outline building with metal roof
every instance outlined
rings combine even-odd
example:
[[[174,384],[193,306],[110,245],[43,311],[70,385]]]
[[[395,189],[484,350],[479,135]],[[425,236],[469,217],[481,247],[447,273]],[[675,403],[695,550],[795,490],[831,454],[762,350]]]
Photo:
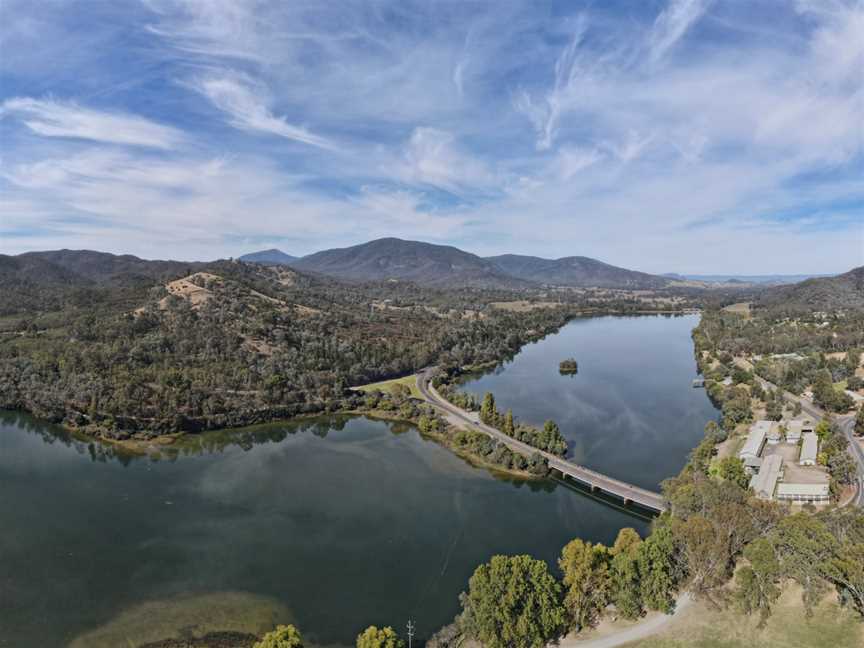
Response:
[[[781,475],[783,462],[782,456],[773,454],[764,458],[759,472],[751,478],[749,485],[754,491],[758,498],[768,500],[773,499],[776,486]]]
[[[830,492],[828,481],[820,483],[788,483],[782,482],[777,485],[776,492],[777,499],[781,501],[797,503],[810,503],[815,504],[826,503],[830,501]]]
[[[802,444],[799,459],[799,464],[803,466],[811,466],[816,464],[818,452],[818,436],[813,432],[807,432],[802,435]]]
[[[746,440],[738,455],[742,459],[759,456],[765,444],[767,432],[770,428],[771,421],[758,421],[751,426]]]

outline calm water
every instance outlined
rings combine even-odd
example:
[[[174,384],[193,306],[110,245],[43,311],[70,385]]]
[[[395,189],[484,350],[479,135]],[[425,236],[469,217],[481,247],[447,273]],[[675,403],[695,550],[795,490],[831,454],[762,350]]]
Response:
[[[248,592],[274,598],[286,606],[307,637],[321,643],[352,645],[357,633],[371,623],[403,626],[410,616],[422,637],[451,620],[458,609],[458,598],[475,566],[496,553],[531,553],[553,562],[564,543],[577,536],[610,543],[621,526],[645,530],[645,522],[555,484],[515,484],[471,467],[409,428],[394,434],[390,424],[362,419],[322,420],[315,425],[267,426],[219,449],[226,436],[208,440],[209,450],[170,461],[99,456],[95,446],[67,439],[27,418],[6,414],[0,422],[0,646],[60,646],[140,602],[167,598],[179,593]]]
[[[517,418],[539,426],[549,417],[557,422],[569,443],[571,459],[633,484],[657,490],[660,481],[679,472],[690,450],[701,440],[705,423],[718,415],[702,389],[691,388],[696,369],[690,332],[698,323],[698,314],[677,317],[653,316],[587,318],[573,321],[556,334],[523,348],[513,360],[489,374],[466,383],[463,388],[479,396],[491,390],[501,411],[511,408]],[[578,361],[578,375],[562,376],[558,370],[559,362],[571,356]]]
[[[335,418],[203,435],[155,460],[118,455],[103,446],[71,439],[57,429],[16,414],[0,413],[0,646],[64,646],[83,633],[104,626],[142,602],[164,600],[174,596],[248,592],[279,603],[308,639],[321,644],[352,645],[357,633],[371,623],[402,627],[410,616],[423,637],[451,620],[458,609],[458,598],[475,566],[496,553],[530,553],[553,563],[563,545],[575,536],[610,543],[624,525],[647,530],[641,519],[553,483],[513,483],[472,467],[408,427],[361,419]],[[470,385],[480,391],[490,387],[525,420],[556,417],[588,464],[648,486],[678,470],[713,412],[703,392],[688,386],[694,369],[688,333],[695,319],[605,319],[575,322],[548,340],[528,347],[502,371]],[[574,378],[557,377],[557,362],[569,354],[580,359],[580,375]]]

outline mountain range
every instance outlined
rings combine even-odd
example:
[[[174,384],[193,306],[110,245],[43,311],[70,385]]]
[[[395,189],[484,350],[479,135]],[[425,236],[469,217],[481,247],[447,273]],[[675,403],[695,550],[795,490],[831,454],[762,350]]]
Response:
[[[673,281],[669,278],[617,267],[586,257],[576,256],[552,259],[520,255],[506,255],[483,257],[449,246],[391,238],[384,238],[349,247],[325,250],[297,259],[278,250],[268,250],[240,256],[242,262],[279,263],[301,270],[353,281],[399,280],[434,286],[518,289],[541,285],[635,289],[663,288]]]
[[[809,311],[864,310],[864,266],[860,266],[840,275],[829,277],[814,278],[790,285],[779,286],[761,294],[756,302],[769,308],[797,311]]]

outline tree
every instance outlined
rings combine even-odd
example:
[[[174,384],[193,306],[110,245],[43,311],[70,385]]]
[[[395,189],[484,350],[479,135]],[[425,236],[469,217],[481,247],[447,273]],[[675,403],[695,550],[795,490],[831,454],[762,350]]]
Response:
[[[831,373],[826,368],[817,373],[812,385],[812,389],[814,397],[814,401],[819,405],[829,410],[833,409],[834,402],[836,393],[834,389]]]
[[[718,425],[716,421],[711,420],[704,426],[704,437],[715,444],[725,441],[728,436],[724,430]]]
[[[773,398],[766,403],[766,417],[768,420],[779,421],[783,418],[783,405],[782,400],[778,398],[775,391]]]
[[[375,626],[370,626],[359,635],[356,640],[356,648],[404,648],[404,642],[390,626],[380,629]]]
[[[400,383],[394,383],[390,388],[391,397],[396,405],[400,405],[411,396],[411,390],[407,385]]]
[[[674,596],[677,585],[676,571],[677,567],[675,540],[667,519],[662,517],[657,521],[652,532],[642,543],[639,548],[638,560],[641,594],[644,605],[649,609],[661,611],[668,614],[674,610]]]
[[[513,437],[515,430],[515,425],[513,416],[512,409],[508,409],[506,413],[503,425],[502,431],[508,436]]]
[[[264,635],[261,641],[255,643],[253,648],[303,648],[303,643],[302,638],[298,630],[292,625],[279,625],[276,629]]]
[[[854,433],[858,436],[864,436],[864,407],[861,407],[858,412],[856,416],[855,422]]]
[[[864,542],[855,543],[847,540],[840,548],[836,555],[825,564],[825,574],[837,587],[843,599],[851,601],[860,616],[864,616]]]
[[[549,572],[546,563],[526,555],[512,556],[493,556],[490,562],[479,566],[469,580],[469,591],[460,595],[463,611],[459,620],[464,632],[489,648],[540,648],[562,635],[566,627],[566,613],[561,600],[561,586]]]
[[[827,419],[822,419],[816,426],[814,430],[820,442],[824,442],[832,433],[832,429],[831,422]]]
[[[619,533],[611,552],[612,558],[610,568],[610,591],[611,599],[620,615],[628,619],[638,618],[643,613],[643,607],[639,569],[639,557],[642,541],[637,532],[631,528],[623,528]]]
[[[855,462],[848,453],[842,452],[829,457],[828,464],[828,468],[831,475],[838,483],[845,486],[854,483],[857,473],[857,467]]]
[[[484,397],[480,412],[480,417],[483,422],[490,425],[494,425],[496,423],[497,415],[497,410],[493,393],[487,392]]]
[[[683,559],[690,579],[689,589],[696,594],[705,594],[725,581],[729,562],[728,540],[714,528],[710,520],[701,515],[693,515],[685,520],[673,518],[673,530],[677,541],[680,545]]]
[[[838,542],[827,528],[822,520],[803,512],[788,516],[781,521],[771,536],[781,568],[782,576],[796,580],[802,588],[802,597],[807,615],[812,616],[812,609],[824,591],[824,583],[822,573],[829,561],[836,552]]]
[[[774,548],[770,541],[764,538],[759,538],[748,545],[743,554],[750,564],[741,568],[736,575],[736,581],[737,587],[735,596],[744,614],[751,614],[758,611],[760,615],[759,627],[763,628],[771,612],[771,607],[780,595],[778,584],[780,575],[780,565],[777,559]]]
[[[747,489],[749,482],[749,477],[745,471],[743,461],[739,458],[732,456],[724,458],[720,463],[719,468],[719,474],[721,478],[736,484],[742,488]]]
[[[610,556],[608,548],[601,544],[592,545],[579,539],[574,539],[563,548],[559,563],[565,587],[565,604],[575,627],[580,630],[594,625],[609,601],[611,583],[609,569]]]

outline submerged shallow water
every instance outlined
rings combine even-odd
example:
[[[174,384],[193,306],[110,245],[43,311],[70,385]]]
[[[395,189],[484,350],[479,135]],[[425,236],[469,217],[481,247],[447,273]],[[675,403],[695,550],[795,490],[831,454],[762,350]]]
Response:
[[[495,553],[529,553],[554,564],[562,546],[576,536],[610,544],[621,527],[631,526],[645,533],[647,521],[553,482],[517,483],[474,468],[406,425],[357,418],[333,417],[193,436],[153,457],[133,457],[95,443],[73,439],[59,429],[14,413],[0,413],[0,646],[66,646],[78,637],[76,648],[94,637],[115,637],[152,616],[152,623],[194,634],[204,630],[200,601],[219,601],[225,629],[250,631],[250,623],[296,622],[311,643],[352,646],[357,633],[371,623],[403,628],[410,617],[423,638],[458,613],[458,597],[475,567]],[[644,371],[663,371],[665,377],[651,393],[664,405],[630,412],[645,417],[645,425],[628,424],[625,416],[599,429],[590,421],[582,428],[568,422],[557,391],[523,411],[517,387],[507,391],[501,381],[515,368],[544,375],[550,357],[556,374],[559,350],[580,360],[580,375],[565,382],[570,402],[580,402],[580,389],[595,376],[627,375],[633,366],[577,346],[585,321],[573,323],[546,341],[566,341],[538,355],[544,342],[527,347],[502,373],[480,380],[497,379],[496,395],[525,419],[548,408],[590,463],[624,477],[639,461],[603,464],[603,433],[616,436],[615,448],[638,447],[639,458],[652,466],[640,473],[644,484],[675,473],[700,435],[711,406],[686,405],[700,390],[691,390],[685,375],[693,372],[689,340],[691,321],[642,319],[643,327],[607,318],[596,321],[614,336],[634,336],[675,350],[672,356],[650,352],[641,360]],[[618,397],[602,398],[602,383],[591,391],[595,409],[614,406]],[[625,339],[617,343],[632,354],[640,347]],[[687,424],[680,421],[682,407],[694,409]],[[165,620],[152,611],[168,608],[176,613]],[[161,605],[180,596],[184,605]],[[594,344],[602,334],[591,328]],[[686,349],[690,365],[678,356]],[[661,466],[653,458],[665,452]]]

